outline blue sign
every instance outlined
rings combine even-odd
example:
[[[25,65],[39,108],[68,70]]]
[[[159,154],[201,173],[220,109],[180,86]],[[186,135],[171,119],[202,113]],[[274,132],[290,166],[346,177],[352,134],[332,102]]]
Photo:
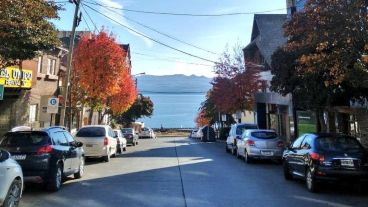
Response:
[[[4,86],[2,85],[0,85],[0,100],[3,100],[4,96]]]
[[[50,100],[50,105],[56,105],[57,104],[57,100],[53,98],[51,99]]]

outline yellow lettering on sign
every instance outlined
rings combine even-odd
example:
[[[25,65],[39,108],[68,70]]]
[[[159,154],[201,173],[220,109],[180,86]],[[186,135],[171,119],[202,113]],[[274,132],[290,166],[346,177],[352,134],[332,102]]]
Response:
[[[0,85],[4,85],[5,88],[31,88],[32,86],[32,77],[33,73],[32,70],[22,69],[21,71],[19,68],[13,67],[9,67],[1,69],[0,70]]]

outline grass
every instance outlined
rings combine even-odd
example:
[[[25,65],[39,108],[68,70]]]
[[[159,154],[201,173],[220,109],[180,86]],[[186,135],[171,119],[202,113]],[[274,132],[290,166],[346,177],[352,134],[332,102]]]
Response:
[[[316,128],[315,124],[310,124],[304,123],[302,124],[298,124],[299,133],[300,135],[306,133],[316,132]]]

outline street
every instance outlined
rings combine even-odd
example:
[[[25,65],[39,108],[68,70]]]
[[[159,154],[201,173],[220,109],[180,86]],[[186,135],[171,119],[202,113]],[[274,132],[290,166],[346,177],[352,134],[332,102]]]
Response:
[[[201,143],[196,140],[185,138],[160,138],[156,139],[142,139],[137,147],[129,147],[126,153],[118,156],[107,163],[94,160],[88,160],[84,177],[78,180],[69,179],[58,193],[50,193],[37,186],[27,186],[20,204],[21,207],[33,207],[86,206],[90,207],[111,206],[156,206],[160,207],[169,206],[207,207],[219,206],[223,207],[238,206],[278,206],[282,207],[289,206],[334,206],[338,207],[361,206],[368,206],[368,198],[367,194],[356,192],[353,188],[336,185],[327,185],[317,194],[308,192],[303,182],[283,180],[282,166],[272,162],[261,162],[254,164],[248,164],[225,152],[224,143]]]

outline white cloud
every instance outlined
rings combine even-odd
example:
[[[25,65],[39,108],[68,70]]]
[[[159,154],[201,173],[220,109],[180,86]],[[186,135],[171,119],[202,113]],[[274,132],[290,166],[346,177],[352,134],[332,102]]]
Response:
[[[214,77],[215,75],[213,71],[213,67],[209,66],[201,65],[195,65],[182,62],[176,62],[175,64],[174,71],[172,71],[174,74],[195,75],[199,76]]]
[[[139,32],[144,34],[144,33],[136,29],[128,23],[128,22],[123,16],[123,11],[119,9],[123,9],[124,8],[122,4],[113,0],[99,0],[100,3],[109,7],[120,8],[118,9],[116,9],[100,7],[99,10],[99,11],[112,19],[116,20],[114,21],[110,20],[113,24],[120,25],[115,22],[116,21],[129,27]],[[130,33],[136,36],[141,38],[146,44],[148,47],[152,47],[153,46],[153,42],[149,39],[138,34],[130,30],[126,30]]]

